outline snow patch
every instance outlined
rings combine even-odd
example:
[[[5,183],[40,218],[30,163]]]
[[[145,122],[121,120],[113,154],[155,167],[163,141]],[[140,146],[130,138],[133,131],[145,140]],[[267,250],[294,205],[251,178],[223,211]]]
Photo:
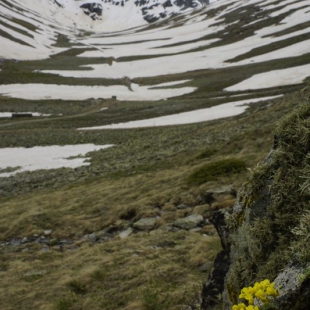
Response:
[[[69,168],[74,168],[86,165],[90,165],[90,163],[85,161],[90,159],[90,157],[84,157],[87,153],[107,148],[114,146],[112,145],[79,144],[81,145],[72,145],[60,146],[56,145],[50,146],[38,146],[30,148],[24,148],[20,147],[16,148],[4,148],[0,149],[0,170],[10,167],[21,167],[12,172],[2,173],[0,171],[0,177],[8,177],[24,171],[32,171],[44,169],[56,169],[64,167]],[[70,157],[75,157],[79,155],[79,158],[70,159]]]
[[[155,89],[151,89],[157,85],[150,86],[140,86],[131,82],[131,90],[125,86],[76,86],[64,85],[42,84],[16,84],[0,85],[0,94],[10,97],[34,100],[51,99],[74,100],[85,100],[89,98],[110,98],[114,96],[121,100],[137,100],[141,101],[148,100],[148,101],[165,99],[170,97],[181,96],[181,95],[193,92],[197,88],[193,87]]]
[[[310,64],[306,65],[300,66],[279,70],[275,70],[263,73],[257,74],[248,79],[245,80],[235,85],[229,87],[224,90],[228,91],[240,91],[252,89],[257,89],[268,88],[287,85],[299,84],[303,82],[306,78],[310,76]]]
[[[243,113],[248,107],[247,105],[251,103],[275,99],[281,97],[283,95],[273,96],[253,99],[249,99],[233,102],[222,104],[209,108],[203,109],[171,115],[160,117],[148,119],[108,125],[102,126],[80,128],[77,130],[88,130],[111,129],[127,129],[132,128],[151,127],[189,124],[196,123],[218,119],[237,115]]]

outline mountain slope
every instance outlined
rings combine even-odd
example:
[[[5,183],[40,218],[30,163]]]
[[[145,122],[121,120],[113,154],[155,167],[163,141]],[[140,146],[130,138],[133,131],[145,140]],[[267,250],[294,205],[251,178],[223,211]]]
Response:
[[[252,167],[266,155],[273,143],[277,122],[300,102],[309,102],[309,1],[225,1],[217,1],[209,5],[175,1],[172,7],[166,2],[123,2],[84,1],[2,0],[0,6],[0,159],[0,187],[0,291],[1,309],[102,310],[139,310],[154,309],[177,310],[199,309],[202,282],[211,271],[213,258],[220,249],[220,242],[209,220],[214,210],[232,206],[236,198],[236,192]],[[150,24],[146,16],[162,18]],[[61,151],[67,149],[74,150],[69,154]]]

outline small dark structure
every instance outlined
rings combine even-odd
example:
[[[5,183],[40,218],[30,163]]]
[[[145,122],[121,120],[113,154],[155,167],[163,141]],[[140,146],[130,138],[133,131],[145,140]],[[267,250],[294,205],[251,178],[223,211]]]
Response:
[[[14,118],[18,118],[31,117],[33,116],[32,113],[12,113],[12,116],[10,117]]]

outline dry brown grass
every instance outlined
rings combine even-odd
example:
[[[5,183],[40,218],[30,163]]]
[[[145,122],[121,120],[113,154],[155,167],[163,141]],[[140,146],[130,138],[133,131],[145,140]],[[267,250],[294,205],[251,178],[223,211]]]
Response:
[[[195,233],[180,231],[173,234],[162,231],[159,235],[139,234],[132,236],[125,240],[116,240],[91,246],[86,243],[75,251],[69,251],[62,253],[53,251],[45,253],[39,251],[19,253],[14,253],[14,260],[10,260],[7,271],[1,275],[2,279],[0,298],[4,309],[37,309],[128,309],[135,307],[148,310],[147,303],[158,302],[165,295],[171,301],[166,309],[181,309],[182,304],[190,303],[191,296],[185,296],[184,292],[197,285],[197,280],[202,281],[205,275],[198,270],[199,266],[212,259],[220,247],[218,237],[207,238]],[[177,245],[173,248],[167,248],[157,247],[159,240],[172,241]],[[156,296],[146,296],[149,289]],[[29,284],[31,289],[26,288]]]

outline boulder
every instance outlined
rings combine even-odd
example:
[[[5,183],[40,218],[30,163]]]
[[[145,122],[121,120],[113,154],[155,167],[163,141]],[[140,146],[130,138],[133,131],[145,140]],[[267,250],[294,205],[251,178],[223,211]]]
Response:
[[[133,227],[139,230],[148,231],[152,230],[154,227],[156,223],[157,219],[156,217],[151,217],[153,218],[143,218],[133,224]]]
[[[121,239],[124,239],[128,237],[133,233],[133,229],[131,228],[129,228],[125,230],[120,233],[119,236]]]
[[[174,223],[174,227],[175,226],[179,228],[189,230],[195,228],[196,228],[202,224],[203,222],[203,218],[201,215],[197,214],[193,214],[184,218],[177,219]]]

